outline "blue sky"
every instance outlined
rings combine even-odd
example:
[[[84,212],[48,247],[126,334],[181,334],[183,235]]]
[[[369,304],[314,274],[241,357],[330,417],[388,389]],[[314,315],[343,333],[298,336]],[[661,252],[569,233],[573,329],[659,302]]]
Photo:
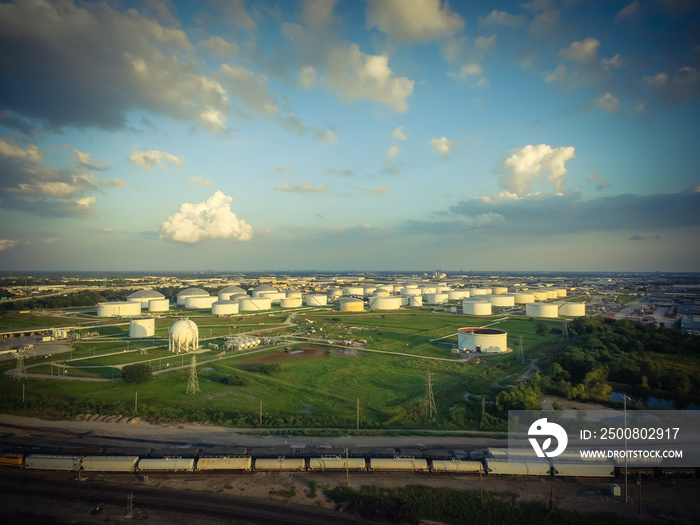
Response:
[[[700,134],[700,6],[692,0],[445,3],[435,0],[306,1],[94,2],[20,0],[0,4],[0,270],[431,270],[700,271]]]

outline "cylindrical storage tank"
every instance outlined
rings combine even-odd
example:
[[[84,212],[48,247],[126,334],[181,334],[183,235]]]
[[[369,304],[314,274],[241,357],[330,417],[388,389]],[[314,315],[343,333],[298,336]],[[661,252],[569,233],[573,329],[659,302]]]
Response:
[[[255,469],[261,471],[265,470],[278,471],[300,471],[305,470],[305,462],[304,458],[288,458],[281,457],[277,458],[255,458]]]
[[[519,292],[514,293],[515,299],[515,303],[518,304],[525,304],[535,302],[535,296],[531,293]]]
[[[364,311],[364,302],[360,299],[352,298],[340,299],[340,311],[353,312],[360,311]]]
[[[378,288],[376,287],[370,286],[368,286],[363,288],[363,295],[365,296],[369,296],[373,294]]]
[[[501,353],[507,351],[507,332],[501,330],[488,328],[460,328],[458,331],[458,348],[463,351],[487,353]]]
[[[396,284],[392,286],[392,291],[391,289],[390,293],[397,294],[401,294],[404,288],[404,286],[399,284]]]
[[[208,309],[212,307],[213,303],[219,300],[217,296],[208,296],[190,296],[185,298],[184,306],[188,309]]]
[[[187,297],[196,296],[209,296],[209,293],[204,290],[200,288],[189,288],[184,290],[183,290],[177,294],[177,305],[181,306],[185,306],[185,301]]]
[[[143,290],[132,293],[127,297],[127,302],[140,302],[143,308],[147,308],[149,305],[149,301],[153,299],[162,299],[165,297],[162,293],[152,290]]]
[[[280,306],[283,308],[297,308],[302,306],[303,305],[301,297],[296,298],[296,297],[292,298],[285,298],[280,300]]]
[[[270,291],[262,292],[258,293],[256,298],[265,298],[269,299],[273,303],[278,304],[282,299],[286,298],[286,292]]]
[[[555,289],[556,292],[558,297],[566,297],[567,295],[567,290],[563,288],[559,288]]]
[[[142,319],[132,319],[130,322],[130,338],[145,337],[151,337],[155,335],[155,318],[144,318]]]
[[[369,303],[369,308],[376,310],[392,310],[399,309],[401,305],[401,296],[386,296],[384,297],[374,297],[370,298]]]
[[[437,293],[437,286],[425,285],[423,285],[418,288],[421,290],[422,295],[431,294],[433,294]]]
[[[151,299],[148,304],[148,312],[165,312],[169,311],[170,301],[166,297],[162,299]]]
[[[306,305],[314,307],[317,306],[327,306],[327,296],[323,294],[312,294],[306,296]]]
[[[111,302],[99,303],[97,306],[97,317],[129,317],[141,315],[141,301],[138,302]]]
[[[427,293],[422,295],[425,303],[430,304],[442,304],[447,302],[449,297],[447,293]]]
[[[219,291],[217,295],[219,300],[230,300],[232,295],[237,294],[247,294],[246,290],[240,287],[236,286],[227,286]]]
[[[534,291],[533,294],[536,302],[537,301],[543,301],[547,300],[548,296],[547,295],[547,291]]]
[[[382,285],[378,285],[377,288],[379,290],[384,290],[390,293],[391,295],[394,291],[394,285],[384,284],[380,284]]]
[[[212,304],[211,311],[212,314],[221,316],[228,315],[234,315],[239,313],[239,305],[238,301],[228,300],[218,300]]]
[[[186,352],[192,350],[196,350],[198,347],[198,328],[195,323],[188,319],[181,319],[172,324],[169,331],[169,351],[174,352]]]
[[[491,303],[486,301],[468,301],[464,300],[463,303],[463,313],[470,315],[492,315],[492,310]]]
[[[286,294],[286,298],[291,299],[302,299],[302,292],[296,291],[287,291]]]
[[[460,289],[458,290],[450,290],[447,292],[448,300],[451,301],[455,301],[470,297],[469,290]]]
[[[552,303],[527,303],[526,306],[526,315],[532,317],[550,318],[554,318],[558,317],[559,313],[559,305]]]
[[[408,306],[417,307],[422,307],[423,305],[423,297],[420,295],[410,295],[406,298],[408,299]]]
[[[508,288],[506,287],[493,287],[492,290],[492,294],[501,295],[499,294],[504,294],[508,292]]]
[[[412,288],[405,287],[402,291],[402,295],[407,296],[421,296],[422,294],[422,289],[417,287],[410,287]]]
[[[364,287],[355,286],[351,286],[353,287],[347,287],[342,290],[344,296],[363,295],[364,291]]]
[[[504,295],[493,295],[489,296],[489,302],[491,302],[492,306],[505,307],[511,307],[515,305],[515,297],[512,295],[508,295],[502,294]]]
[[[239,299],[239,311],[256,311],[269,310],[271,307],[271,299],[262,297],[258,297],[256,298],[243,298]]]
[[[332,300],[333,299],[341,297],[343,294],[343,290],[339,288],[331,288],[328,292],[328,296],[330,296]]]
[[[253,289],[251,294],[253,298],[261,297],[264,292],[278,292],[278,290],[274,287],[270,285],[263,284],[258,286]]]
[[[492,289],[490,288],[475,288],[471,289],[471,297],[476,296],[491,295],[492,293]]]
[[[551,289],[553,290],[547,290],[546,292],[548,301],[550,299],[554,299],[558,298],[558,295],[556,291],[556,290]]]
[[[86,471],[101,472],[133,472],[139,459],[139,456],[86,456],[82,458],[81,464],[82,470]]]
[[[562,316],[581,317],[585,316],[585,303],[574,303],[569,302],[560,304],[559,309],[559,315]]]
[[[451,289],[450,287],[444,284],[438,284],[436,287],[436,293],[446,293],[450,291]]]
[[[384,289],[378,289],[373,292],[373,296],[378,297],[387,297],[391,294],[386,290]]]

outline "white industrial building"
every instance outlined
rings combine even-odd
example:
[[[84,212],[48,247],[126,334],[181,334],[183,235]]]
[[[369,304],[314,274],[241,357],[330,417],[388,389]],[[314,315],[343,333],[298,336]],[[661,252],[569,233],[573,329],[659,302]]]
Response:
[[[142,318],[140,319],[134,319],[130,320],[129,338],[152,337],[155,335],[155,318]]]
[[[464,300],[463,303],[463,313],[469,315],[492,315],[492,307],[490,302],[486,301],[482,301]]]
[[[166,297],[161,293],[153,290],[148,289],[135,292],[127,296],[127,302],[140,302],[142,307],[143,308],[148,308],[150,300],[157,299],[163,299]]]
[[[554,318],[558,317],[559,313],[559,305],[554,303],[527,303],[526,306],[526,315],[531,317],[550,318]]]
[[[501,330],[489,328],[460,328],[458,331],[458,346],[459,350],[471,352],[492,353],[501,353],[507,351],[507,332]]]
[[[178,293],[176,297],[177,297],[176,301],[178,306],[184,306],[187,297],[198,296],[209,296],[209,293],[202,289],[198,288],[188,288]]]
[[[109,302],[99,303],[97,306],[97,317],[132,317],[141,315],[141,302],[127,302]]]
[[[402,303],[401,296],[377,296],[369,298],[369,309],[378,310],[394,310],[399,309]]]
[[[211,311],[213,315],[223,316],[230,315],[234,315],[239,313],[239,305],[238,301],[234,300],[221,300],[221,299],[211,304]]]
[[[198,349],[198,328],[196,324],[187,318],[182,318],[171,325],[169,332],[169,351],[177,353],[192,351]]]

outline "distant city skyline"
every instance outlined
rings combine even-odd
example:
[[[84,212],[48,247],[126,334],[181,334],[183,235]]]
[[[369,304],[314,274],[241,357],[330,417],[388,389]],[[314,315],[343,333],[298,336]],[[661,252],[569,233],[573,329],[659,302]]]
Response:
[[[481,4],[432,0],[337,1],[333,0],[196,2],[157,0],[146,2],[93,2],[16,0],[0,6],[0,271],[290,271],[400,271],[412,268],[473,271],[700,272],[700,152],[697,125],[700,120],[700,5],[690,1],[650,0],[586,2],[548,0],[490,2]]]

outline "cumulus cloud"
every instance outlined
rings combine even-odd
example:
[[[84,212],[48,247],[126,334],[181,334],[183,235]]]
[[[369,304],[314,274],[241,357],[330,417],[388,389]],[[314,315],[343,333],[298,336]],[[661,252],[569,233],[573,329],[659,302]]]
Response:
[[[679,69],[676,73],[670,74],[665,72],[661,72],[653,76],[643,76],[644,81],[655,91],[662,101],[671,104],[676,104],[681,103],[689,99],[700,97],[700,71],[694,67],[684,66]]]
[[[101,182],[101,186],[107,187],[122,188],[127,187],[127,185],[126,181],[122,178],[114,178]]]
[[[639,13],[640,4],[639,0],[634,0],[634,1],[618,11],[615,16],[614,20],[617,22],[632,18]]]
[[[386,186],[382,185],[374,188],[367,188],[363,187],[357,188],[361,191],[369,193],[376,196],[380,197],[384,195],[388,192],[388,188]]]
[[[611,80],[611,70],[622,67],[624,60],[621,54],[616,54],[609,58],[601,57],[599,51],[602,44],[597,38],[587,38],[580,41],[574,41],[568,47],[560,49],[559,56],[569,64],[560,63],[553,71],[544,73],[545,83],[559,82],[565,89],[571,89],[581,86],[600,84],[607,85]]]
[[[239,45],[235,42],[229,42],[218,36],[213,36],[197,43],[197,47],[201,48],[215,58],[223,60],[229,60],[238,56],[239,52]]]
[[[598,191],[600,191],[605,187],[610,185],[610,182],[597,174],[596,172],[592,172],[587,179],[587,183],[593,183]]]
[[[14,144],[9,142],[3,138],[0,138],[0,155],[4,157],[21,161],[32,163],[38,163],[43,161],[43,155],[37,146],[32,144],[29,145],[24,149]]]
[[[440,138],[433,138],[431,141],[431,147],[440,157],[447,158],[451,153],[453,149],[455,144],[455,140],[450,140],[445,137]]]
[[[102,160],[96,161],[92,161],[92,154],[87,152],[82,152],[74,148],[72,153],[74,162],[82,167],[93,170],[103,170],[108,169],[106,165]]]
[[[315,186],[308,182],[304,182],[299,184],[285,184],[274,187],[275,190],[284,192],[316,194],[321,193],[328,193],[328,186]]]
[[[507,12],[495,9],[486,17],[480,17],[478,22],[482,25],[494,25],[513,28],[517,27],[521,27],[525,25],[527,21],[525,17],[521,15],[514,15]]]
[[[407,137],[403,131],[404,127],[403,126],[399,126],[392,131],[391,136],[396,139],[403,141],[407,141]]]
[[[238,219],[231,209],[233,198],[217,191],[205,201],[198,203],[185,203],[180,206],[178,212],[164,221],[160,229],[160,238],[185,243],[195,243],[208,240],[233,240],[246,241],[251,239],[253,235],[253,228],[242,219]]]
[[[153,166],[168,171],[172,171],[165,163],[172,164],[177,170],[183,167],[185,160],[183,157],[166,152],[156,150],[140,151],[134,146],[130,155],[127,159],[129,162],[149,172]]]
[[[322,142],[333,143],[337,143],[337,138],[334,132],[330,130],[325,130],[314,126],[310,126],[306,124],[294,114],[288,114],[286,115],[278,115],[277,120],[281,126],[288,130],[300,135],[311,134],[314,139]]]
[[[385,162],[394,160],[398,155],[400,151],[399,147],[393,146],[391,147],[390,147],[387,153],[385,160]]]
[[[17,246],[18,242],[13,240],[7,239],[0,239],[0,251],[8,251],[13,249]]]
[[[619,98],[615,96],[608,92],[597,97],[593,101],[593,105],[605,111],[610,112],[616,112],[619,108]]]
[[[205,178],[201,176],[192,176],[187,179],[187,182],[190,184],[202,186],[209,187],[214,185],[214,181],[210,180],[212,179]]]
[[[575,148],[570,146],[555,148],[545,144],[529,145],[512,152],[499,168],[500,174],[499,185],[510,192],[520,196],[531,194],[533,182],[539,179],[543,171],[550,172],[546,180],[552,183],[557,193],[562,191],[564,179],[567,173],[566,162],[575,157]]]
[[[278,105],[274,96],[270,91],[268,87],[268,79],[263,75],[257,74],[241,66],[229,64],[223,64],[220,68],[216,75],[219,82],[227,88],[229,93],[238,98],[246,109],[262,116],[269,117],[275,115],[278,110]]]
[[[464,27],[464,21],[460,15],[451,11],[449,3],[438,0],[369,0],[366,16],[368,27],[376,27],[398,41],[427,41],[452,36]]]

